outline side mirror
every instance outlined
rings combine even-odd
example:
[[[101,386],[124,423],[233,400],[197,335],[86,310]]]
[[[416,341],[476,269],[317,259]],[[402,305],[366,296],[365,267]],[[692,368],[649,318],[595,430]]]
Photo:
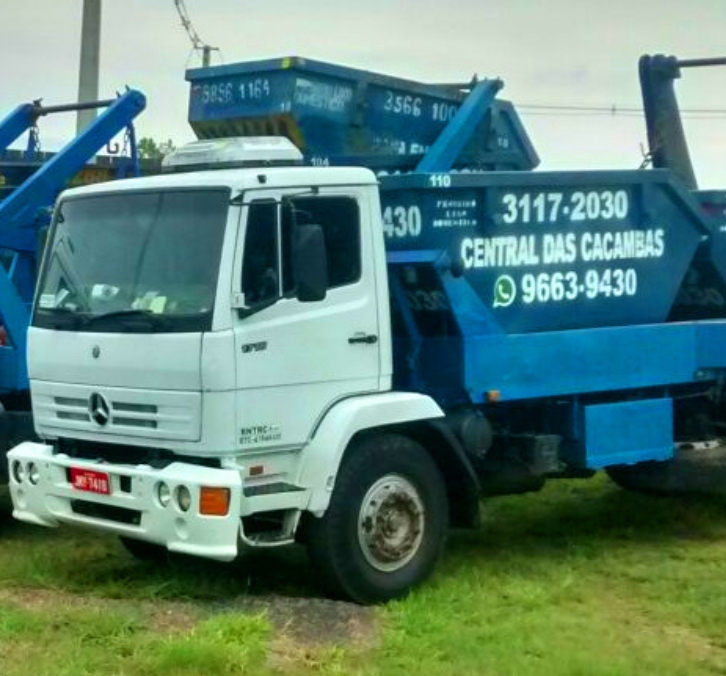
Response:
[[[297,299],[302,302],[314,302],[322,300],[326,297],[328,284],[327,257],[323,230],[321,226],[316,224],[297,225],[293,230],[294,234],[292,256],[292,265],[297,287]]]

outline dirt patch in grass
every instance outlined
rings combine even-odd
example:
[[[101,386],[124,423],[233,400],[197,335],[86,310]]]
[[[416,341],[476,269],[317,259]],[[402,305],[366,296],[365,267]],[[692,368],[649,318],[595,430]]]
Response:
[[[375,614],[373,609],[350,603],[319,598],[284,597],[280,596],[267,596],[265,597],[239,597],[219,607],[226,612],[233,611],[248,613],[257,613],[264,612],[277,632],[285,635],[296,642],[314,646],[369,644],[373,642],[375,635]]]
[[[265,613],[274,628],[268,656],[268,665],[276,672],[299,672],[301,668],[314,673],[347,673],[345,665],[351,656],[365,653],[377,644],[378,630],[375,610],[354,604],[318,598],[297,598],[277,596],[262,597],[240,597],[225,605],[226,612]]]
[[[50,618],[57,609],[105,609],[110,612],[119,611],[132,611],[139,614],[151,628],[162,633],[190,630],[203,616],[201,609],[190,603],[149,600],[126,600],[89,597],[56,590],[21,588],[0,589],[0,602],[6,602],[23,609],[44,614]]]
[[[602,599],[604,611],[612,617],[612,621],[624,623],[631,628],[631,640],[636,642],[646,637],[654,643],[662,641],[672,646],[678,646],[678,650],[689,655],[697,662],[715,664],[721,674],[726,668],[726,650],[691,627],[677,622],[677,618],[666,619],[661,613],[656,614],[648,613],[631,599],[626,598],[622,589],[619,594],[614,589],[607,590],[601,589],[598,597]]]
[[[78,595],[60,590],[21,588],[0,589],[0,601],[49,616],[57,609],[105,609],[111,612],[131,611],[138,614],[149,628],[159,633],[183,632],[191,629],[200,621],[218,613],[264,614],[274,628],[275,639],[286,645],[296,644],[298,648],[359,647],[369,646],[374,642],[376,631],[375,613],[372,609],[348,603],[316,598],[297,598],[280,596],[238,597],[222,602],[152,600],[129,600]]]

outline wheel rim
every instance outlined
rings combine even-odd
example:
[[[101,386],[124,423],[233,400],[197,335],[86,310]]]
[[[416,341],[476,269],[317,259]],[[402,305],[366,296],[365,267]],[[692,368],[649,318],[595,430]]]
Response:
[[[424,536],[425,512],[422,500],[416,487],[408,480],[400,475],[390,474],[381,478],[373,484],[367,492],[361,504],[358,522],[358,538],[363,555],[371,566],[383,572],[392,572],[405,566],[417,553]]]

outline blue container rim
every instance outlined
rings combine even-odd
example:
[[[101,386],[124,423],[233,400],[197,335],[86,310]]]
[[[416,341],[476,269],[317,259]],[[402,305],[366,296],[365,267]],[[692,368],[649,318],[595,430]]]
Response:
[[[185,72],[185,79],[191,83],[221,77],[285,71],[286,70],[312,73],[340,79],[353,80],[368,84],[374,84],[394,89],[409,91],[418,94],[459,102],[465,98],[466,94],[461,88],[469,87],[474,78],[467,83],[431,84],[395,77],[374,72],[295,56],[275,58],[190,69]]]

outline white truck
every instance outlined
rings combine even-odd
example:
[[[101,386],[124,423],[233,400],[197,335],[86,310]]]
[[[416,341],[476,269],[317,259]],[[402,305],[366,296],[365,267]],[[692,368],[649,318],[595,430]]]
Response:
[[[199,138],[270,133],[276,137],[222,138],[194,143],[166,159],[167,174],[68,190],[58,200],[37,286],[27,349],[35,429],[42,443],[23,442],[9,453],[10,486],[16,518],[44,526],[72,524],[115,533],[135,556],[155,558],[173,551],[226,561],[248,548],[304,542],[327,589],[362,603],[399,597],[432,571],[449,527],[476,524],[480,496],[539,490],[549,477],[588,477],[603,468],[624,488],[661,491],[722,490],[726,452],[720,441],[726,421],[726,239],[724,191],[697,191],[688,171],[534,172],[538,160],[510,103],[494,100],[500,81],[475,81],[470,90],[415,83],[296,58],[191,70],[190,121]],[[654,57],[652,72],[672,88],[675,61]],[[680,162],[659,161],[658,166],[687,166],[684,144],[676,144]],[[367,169],[323,165],[356,164],[397,174],[377,177]],[[714,454],[722,469],[698,463],[705,451]],[[671,104],[657,120],[679,122]],[[648,79],[645,94],[661,89]]]
[[[683,292],[704,263],[702,242],[722,240],[702,205],[669,171],[420,173],[382,178],[363,168],[300,166],[302,154],[287,138],[263,137],[196,141],[166,159],[167,174],[68,190],[59,198],[39,278],[28,342],[32,406],[39,443],[23,442],[9,453],[10,486],[16,519],[45,526],[74,524],[117,534],[134,555],[154,558],[169,551],[228,561],[245,548],[306,543],[317,574],[333,593],[367,604],[400,596],[432,572],[449,527],[475,524],[481,496],[539,490],[548,477],[587,477],[602,468],[626,488],[672,487],[671,469],[681,455],[714,444],[726,418],[726,322],[719,307],[703,320],[683,316]],[[710,253],[719,275],[726,272],[720,243]]]
[[[441,408],[427,395],[392,391],[391,321],[377,179],[367,169],[298,167],[300,153],[287,139],[265,138],[191,143],[168,160],[171,169],[215,168],[70,189],[60,197],[39,281],[29,343],[29,365],[35,426],[44,443],[24,442],[9,453],[14,517],[38,525],[78,524],[116,533],[135,556],[152,557],[167,550],[225,561],[235,559],[243,545],[259,547],[289,544],[301,533],[331,590],[364,603],[399,596],[431,571],[443,544],[448,522],[447,486],[436,460],[416,440],[424,431],[406,435],[406,428],[444,417]]]

